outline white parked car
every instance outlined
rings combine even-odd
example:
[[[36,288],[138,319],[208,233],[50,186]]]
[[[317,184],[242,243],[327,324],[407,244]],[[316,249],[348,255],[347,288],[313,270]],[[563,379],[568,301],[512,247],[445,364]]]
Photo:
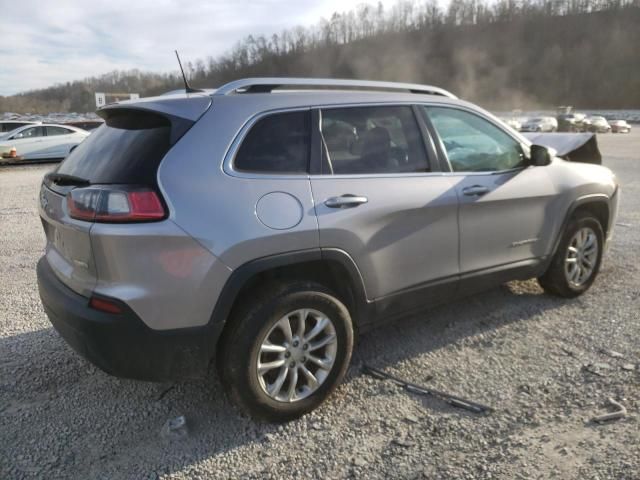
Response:
[[[611,131],[611,127],[605,118],[601,116],[592,116],[588,118],[588,128],[587,126],[588,131],[599,133],[607,133]]]
[[[631,127],[627,121],[623,120],[612,120],[608,123],[610,124],[612,133],[630,133],[631,129]]]
[[[504,117],[506,118],[502,118],[503,122],[510,127],[517,131],[521,130],[522,126],[521,122],[517,119],[512,117]]]
[[[75,127],[50,124],[42,124],[38,125],[29,125],[18,128],[0,137],[0,155],[7,156],[15,147],[15,156],[28,160],[64,158],[90,134],[86,131]]]
[[[522,125],[521,130],[523,132],[553,132],[557,131],[558,127],[558,123],[556,118],[552,117],[537,117],[535,118],[529,119]]]

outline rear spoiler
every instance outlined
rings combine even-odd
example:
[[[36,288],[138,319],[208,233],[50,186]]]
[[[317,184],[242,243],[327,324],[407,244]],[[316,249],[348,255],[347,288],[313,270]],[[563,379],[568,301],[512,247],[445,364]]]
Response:
[[[152,97],[121,102],[107,105],[99,109],[96,113],[109,125],[123,120],[127,122],[127,128],[148,128],[147,123],[154,123],[154,117],[163,119],[171,125],[171,145],[175,144],[211,106],[212,100],[210,96],[201,94],[197,95],[191,94],[189,95],[176,95],[168,97]]]

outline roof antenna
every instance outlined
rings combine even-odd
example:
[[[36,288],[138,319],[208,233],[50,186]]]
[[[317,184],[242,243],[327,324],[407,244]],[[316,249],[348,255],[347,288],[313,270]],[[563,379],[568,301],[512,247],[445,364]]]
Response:
[[[203,92],[203,90],[197,89],[192,88],[188,83],[185,73],[183,69],[179,55],[177,50],[175,50],[175,52],[183,78],[186,93],[194,93]]]

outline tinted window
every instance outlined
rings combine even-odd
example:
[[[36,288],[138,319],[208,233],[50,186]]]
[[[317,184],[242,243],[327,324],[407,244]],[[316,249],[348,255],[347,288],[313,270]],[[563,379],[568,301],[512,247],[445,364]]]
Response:
[[[366,107],[331,109],[323,110],[321,127],[324,146],[324,162],[323,173],[346,174],[399,173],[424,172],[430,170],[420,132],[411,107],[407,106],[391,106],[389,107]]]
[[[0,123],[0,133],[3,132],[9,132],[25,125],[24,123]]]
[[[62,127],[52,126],[47,126],[46,128],[47,134],[47,136],[52,136],[69,134],[73,132],[72,131],[68,129]]]
[[[86,179],[92,183],[134,183],[155,185],[158,165],[171,146],[171,122],[161,115],[134,110],[119,109],[111,112],[104,125],[98,128],[79,145],[61,164],[58,172]]]
[[[21,139],[41,137],[44,136],[44,127],[32,127],[23,130],[15,134],[13,138],[16,139]]]
[[[310,149],[310,128],[309,111],[276,114],[260,119],[251,129],[245,138],[235,157],[234,166],[235,170],[270,173],[304,173],[308,172]]]
[[[456,109],[440,107],[426,107],[429,116],[444,145],[450,163],[453,171],[493,171],[509,169],[523,165],[524,157],[521,145],[514,139],[502,130],[488,121],[474,114]]]

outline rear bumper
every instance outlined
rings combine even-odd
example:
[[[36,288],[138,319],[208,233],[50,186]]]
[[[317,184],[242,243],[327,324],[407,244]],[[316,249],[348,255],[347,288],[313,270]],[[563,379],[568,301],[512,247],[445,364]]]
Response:
[[[44,257],[38,262],[37,271],[39,292],[45,310],[53,326],[66,341],[81,355],[106,372],[119,377],[155,381],[163,381],[190,378],[200,378],[206,375],[211,360],[214,356],[216,343],[222,328],[222,323],[216,329],[214,324],[202,327],[164,331],[150,329],[129,307],[121,314],[103,313],[88,306],[88,299],[69,289],[58,279]]]

